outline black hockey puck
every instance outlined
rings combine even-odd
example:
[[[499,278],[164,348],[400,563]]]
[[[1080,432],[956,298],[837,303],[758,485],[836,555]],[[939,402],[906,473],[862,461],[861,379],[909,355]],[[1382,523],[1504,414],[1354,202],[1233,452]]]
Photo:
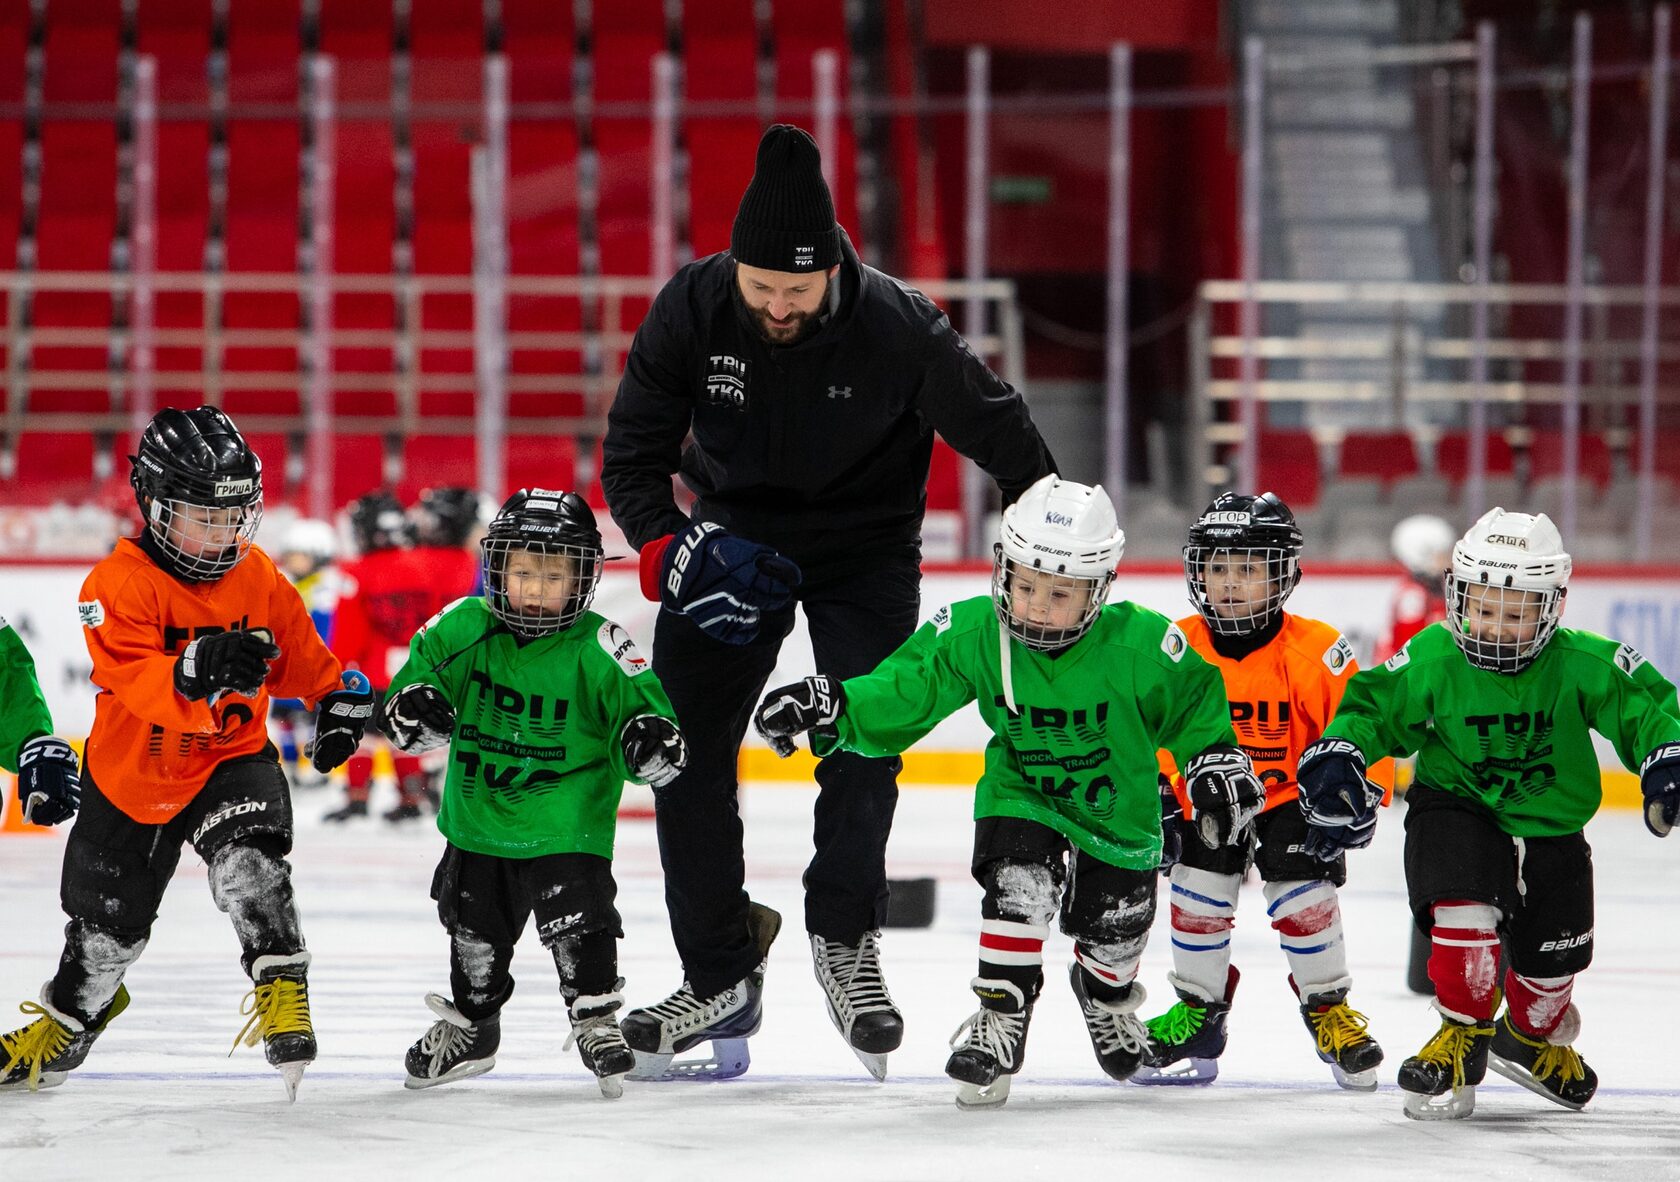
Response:
[[[885,926],[891,928],[928,928],[934,921],[936,898],[936,878],[926,877],[910,879],[888,879],[889,896]]]

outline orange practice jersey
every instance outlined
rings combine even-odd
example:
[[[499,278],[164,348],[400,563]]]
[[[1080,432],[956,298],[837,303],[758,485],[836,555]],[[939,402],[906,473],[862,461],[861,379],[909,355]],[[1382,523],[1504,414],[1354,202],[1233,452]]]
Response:
[[[1199,614],[1177,621],[1194,650],[1223,674],[1234,730],[1266,790],[1266,810],[1297,798],[1296,768],[1303,750],[1323,734],[1340,702],[1349,678],[1358,668],[1351,646],[1338,630],[1325,623],[1284,613],[1281,630],[1268,644],[1238,661],[1223,657],[1215,650],[1209,628]],[[1164,751],[1159,753],[1162,770],[1170,776],[1181,805],[1188,816],[1188,795],[1171,757]]]
[[[93,665],[92,680],[98,689],[95,720],[86,747],[85,765],[102,793],[127,815],[145,824],[164,824],[194,798],[219,762],[260,752],[268,742],[266,726],[270,691],[281,697],[301,698],[311,706],[340,686],[341,667],[318,636],[301,597],[264,552],[254,547],[229,574],[208,583],[183,583],[162,570],[131,539],[121,539],[112,554],[95,566],[82,586],[78,607]],[[234,628],[269,629],[282,652],[255,698],[225,692],[214,700],[189,701],[174,690],[174,666],[181,651],[193,638]]]

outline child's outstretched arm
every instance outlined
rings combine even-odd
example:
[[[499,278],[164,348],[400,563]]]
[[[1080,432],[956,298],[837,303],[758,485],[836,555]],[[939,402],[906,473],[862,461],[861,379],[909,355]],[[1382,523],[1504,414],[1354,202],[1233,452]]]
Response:
[[[817,728],[832,728],[844,707],[844,692],[839,682],[825,675],[806,677],[800,682],[770,690],[765,695],[754,717],[755,728],[780,758],[787,758],[796,752],[795,736]]]

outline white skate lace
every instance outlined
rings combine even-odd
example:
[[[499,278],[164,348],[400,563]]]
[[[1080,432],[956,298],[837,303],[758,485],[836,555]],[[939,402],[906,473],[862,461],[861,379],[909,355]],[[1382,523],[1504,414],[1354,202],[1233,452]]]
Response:
[[[857,947],[813,937],[817,975],[842,1022],[847,1025],[859,1014],[884,1011],[897,1012],[886,987],[879,960],[878,933],[872,931],[865,934]]]
[[[1120,1010],[1093,998],[1083,1004],[1084,1017],[1099,1053],[1106,1055],[1121,1051],[1134,1055],[1142,1055],[1147,1045],[1148,1031],[1131,1010]]]
[[[690,984],[685,981],[679,990],[663,1001],[644,1011],[658,1020],[662,1029],[669,1038],[676,1039],[692,1031],[705,1029],[738,1008],[742,1001],[742,993],[739,986],[728,989],[703,1002],[695,995]]]
[[[977,1050],[989,1055],[1004,1069],[1014,1068],[1017,1049],[1024,1037],[1026,1012],[1006,1013],[985,1008],[981,1008],[961,1024],[950,1038],[949,1045],[955,1050]]]
[[[473,1040],[473,1031],[446,1020],[439,1020],[423,1035],[420,1043],[422,1053],[430,1056],[430,1074],[435,1076],[441,1073],[440,1068],[465,1052]]]
[[[619,1025],[610,1014],[603,1014],[579,1020],[572,1028],[563,1045],[563,1049],[571,1049],[575,1043],[594,1061],[598,1061],[602,1051],[627,1046]]]

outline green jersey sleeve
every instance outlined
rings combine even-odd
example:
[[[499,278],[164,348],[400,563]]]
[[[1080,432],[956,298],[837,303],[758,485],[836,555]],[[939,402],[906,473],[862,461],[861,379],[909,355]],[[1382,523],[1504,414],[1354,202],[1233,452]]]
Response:
[[[1647,755],[1659,745],[1680,740],[1680,703],[1675,686],[1630,645],[1594,637],[1582,647],[1598,657],[1599,675],[1591,704],[1591,727],[1612,743],[1623,765],[1636,773]]]
[[[470,663],[457,660],[458,656],[484,640],[484,629],[478,615],[470,605],[478,602],[471,598],[463,598],[448,605],[424,624],[410,641],[409,656],[388,687],[387,698],[414,684],[431,684],[459,708],[462,684],[461,679],[471,667]]]
[[[952,660],[951,607],[942,608],[872,672],[843,682],[844,708],[836,724],[836,734],[812,734],[813,751],[821,757],[840,747],[870,757],[896,756],[913,745],[942,720],[975,699],[975,687]]]
[[[52,732],[52,720],[38,681],[33,659],[17,633],[4,619],[0,617],[0,767],[16,773],[19,748],[29,740]]]
[[[1428,739],[1431,723],[1430,683],[1432,662],[1462,660],[1449,633],[1439,625],[1419,631],[1408,644],[1383,664],[1359,671],[1350,678],[1342,699],[1323,735],[1347,740],[1359,747],[1369,765],[1384,757],[1406,757],[1418,751]]]
[[[600,733],[606,737],[605,755],[613,771],[622,780],[640,781],[634,770],[625,763],[621,738],[625,727],[636,716],[651,714],[676,722],[673,708],[650,664],[623,627],[611,621],[601,620],[596,630],[596,645],[586,658],[590,682],[597,692],[582,703],[583,710],[595,712]]]

